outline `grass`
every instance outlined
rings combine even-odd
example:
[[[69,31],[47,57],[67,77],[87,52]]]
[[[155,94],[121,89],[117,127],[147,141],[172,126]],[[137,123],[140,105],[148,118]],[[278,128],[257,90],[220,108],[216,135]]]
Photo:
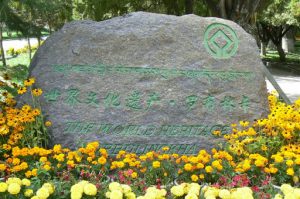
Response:
[[[30,63],[29,56],[29,54],[28,53],[25,53],[21,54],[16,57],[10,58],[6,60],[7,62],[7,66],[5,67],[4,68],[2,62],[0,62],[0,73],[4,73],[8,74],[11,78],[12,82],[17,83],[23,82],[23,80],[27,78],[28,74],[28,67]]]
[[[295,51],[292,53],[287,53],[286,56],[286,62],[289,63],[300,63],[300,40],[297,40],[295,46]],[[272,61],[276,62],[279,61],[279,55],[277,51],[268,50],[267,53],[267,54],[263,59],[267,61]]]
[[[18,33],[14,31],[10,31],[10,34],[12,35],[8,35],[7,32],[8,31],[4,31],[2,35],[3,36],[3,40],[7,40],[14,39],[24,38],[24,37],[21,33],[17,34]],[[42,31],[42,36],[48,36],[49,34],[49,32],[47,31]]]

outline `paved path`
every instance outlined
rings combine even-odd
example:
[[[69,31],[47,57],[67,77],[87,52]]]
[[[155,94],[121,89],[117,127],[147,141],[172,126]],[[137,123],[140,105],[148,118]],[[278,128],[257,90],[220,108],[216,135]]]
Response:
[[[282,89],[291,101],[293,102],[299,98],[300,98],[300,75],[295,74],[295,72],[284,69],[269,67],[269,70],[274,77],[277,82]],[[267,87],[269,91],[274,90],[273,86],[272,85],[268,80],[267,83]]]
[[[28,43],[27,39],[20,39],[16,40],[4,40],[3,43],[4,51],[7,52],[5,51],[12,47],[15,49],[23,48],[24,46],[28,45]],[[36,38],[31,38],[30,41],[31,45],[37,45],[38,43],[38,42]],[[43,37],[44,40],[47,37]]]

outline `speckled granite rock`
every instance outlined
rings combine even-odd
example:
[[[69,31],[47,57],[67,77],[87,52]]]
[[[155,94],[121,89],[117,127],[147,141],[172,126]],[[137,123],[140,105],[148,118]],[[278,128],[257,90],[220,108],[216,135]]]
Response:
[[[37,86],[42,88],[44,92],[41,102],[43,110],[53,125],[50,130],[53,138],[52,143],[74,148],[85,142],[97,140],[108,148],[112,154],[122,149],[139,153],[169,145],[172,152],[187,153],[196,153],[199,148],[210,148],[221,141],[211,136],[211,131],[220,130],[224,133],[228,132],[230,123],[242,120],[253,120],[268,113],[267,92],[265,82],[262,72],[262,66],[255,40],[238,25],[230,21],[214,18],[206,18],[190,15],[180,17],[140,12],[136,12],[120,17],[101,22],[87,21],[79,21],[68,23],[60,30],[50,36],[36,54],[30,67],[31,75],[37,78]]]

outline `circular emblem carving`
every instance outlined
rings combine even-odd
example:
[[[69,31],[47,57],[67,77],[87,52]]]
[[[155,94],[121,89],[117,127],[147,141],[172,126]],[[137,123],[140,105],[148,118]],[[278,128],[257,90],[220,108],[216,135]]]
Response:
[[[205,47],[210,54],[215,58],[220,59],[227,59],[235,55],[238,49],[239,41],[235,32],[232,28],[224,24],[218,23],[213,23],[208,26],[205,32],[204,39],[204,43]]]

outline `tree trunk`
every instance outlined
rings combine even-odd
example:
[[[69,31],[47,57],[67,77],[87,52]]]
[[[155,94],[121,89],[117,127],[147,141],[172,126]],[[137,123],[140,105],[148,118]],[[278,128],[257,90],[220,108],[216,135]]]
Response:
[[[4,52],[3,43],[2,32],[3,34],[2,30],[3,32],[2,25],[0,22],[0,49],[2,61],[4,68],[6,65],[6,61]]]
[[[195,0],[185,0],[185,14],[192,14],[193,12],[193,1]]]
[[[284,51],[282,47],[282,44],[281,43],[277,45],[276,44],[277,52],[278,50],[280,62],[285,62],[286,60],[286,56]]]
[[[48,23],[49,30],[49,34],[53,33],[52,32],[52,28],[48,20],[47,24]]]
[[[38,45],[38,49],[41,45],[41,37],[37,37]]]
[[[296,32],[294,28],[290,28],[289,31],[287,31],[282,40],[282,46],[283,50],[287,53],[290,52],[294,52],[295,48],[295,36]]]
[[[260,43],[261,47],[261,54],[259,55],[263,56],[266,56],[266,49],[268,44],[264,42],[262,42]]]
[[[206,3],[207,7],[211,12],[211,16],[216,17],[220,17],[217,7],[215,3],[216,2],[214,2],[211,0],[205,0],[204,2]]]
[[[30,37],[27,38],[29,50],[29,60],[31,61],[32,56],[30,55],[32,55],[32,51],[30,41]]]
[[[226,10],[226,1],[224,0],[220,0],[219,6],[220,8],[220,12],[221,18],[225,19],[229,19],[228,18]]]

